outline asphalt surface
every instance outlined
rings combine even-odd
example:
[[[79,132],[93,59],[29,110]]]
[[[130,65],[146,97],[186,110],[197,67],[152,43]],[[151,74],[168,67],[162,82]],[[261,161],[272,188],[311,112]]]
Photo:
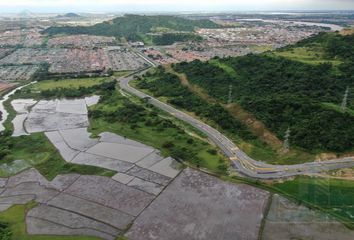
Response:
[[[231,161],[235,170],[243,175],[253,178],[260,179],[276,179],[290,177],[299,175],[310,174],[345,168],[354,167],[354,157],[350,157],[319,162],[315,162],[293,165],[272,165],[252,159],[246,153],[241,150],[228,138],[217,130],[185,113],[178,110],[173,107],[158,100],[130,86],[129,83],[136,75],[140,75],[145,72],[141,72],[131,76],[118,79],[121,89],[142,99],[148,99],[149,103],[162,110],[191,125],[201,131],[208,136],[208,138],[218,146]]]

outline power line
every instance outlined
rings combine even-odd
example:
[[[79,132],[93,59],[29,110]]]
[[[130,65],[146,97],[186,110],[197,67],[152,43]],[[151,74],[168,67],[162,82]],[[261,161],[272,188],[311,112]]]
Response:
[[[232,86],[230,83],[229,87],[228,102],[228,104],[231,104],[232,102]]]

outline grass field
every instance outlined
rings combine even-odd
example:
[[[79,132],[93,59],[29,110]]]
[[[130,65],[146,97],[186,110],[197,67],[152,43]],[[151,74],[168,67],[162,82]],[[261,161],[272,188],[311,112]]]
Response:
[[[289,50],[283,51],[276,51],[269,54],[273,54],[277,56],[281,56],[293,60],[298,61],[309,64],[319,64],[329,62],[333,64],[333,65],[337,65],[341,64],[341,61],[337,60],[332,60],[326,59],[324,55],[322,50],[318,48],[314,49],[303,47],[298,47]]]
[[[58,88],[73,88],[86,87],[90,87],[101,84],[103,82],[107,81],[111,79],[110,77],[100,77],[96,78],[80,78],[74,79],[54,80],[47,80],[41,81],[31,86],[34,90],[42,91],[45,90],[52,90]]]
[[[296,178],[295,180],[285,182],[272,185],[274,189],[297,201],[324,211],[334,216],[342,222],[354,229],[354,181],[314,177],[301,176]]]
[[[26,224],[25,220],[26,212],[37,205],[32,202],[26,205],[15,205],[5,211],[0,213],[0,222],[5,223],[8,227],[5,232],[11,236],[9,237],[5,235],[4,231],[0,232],[0,239],[3,240],[62,240],[98,240],[100,239],[95,237],[77,236],[59,236],[37,235],[28,235],[26,232]]]

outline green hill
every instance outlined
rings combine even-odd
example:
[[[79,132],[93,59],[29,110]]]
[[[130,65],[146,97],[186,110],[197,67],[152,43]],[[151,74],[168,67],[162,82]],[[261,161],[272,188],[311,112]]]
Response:
[[[284,140],[286,130],[290,128],[291,132],[290,139],[291,146],[310,153],[329,152],[341,153],[354,151],[354,117],[352,113],[354,108],[353,90],[354,86],[354,47],[354,37],[329,33],[314,37],[281,51],[290,51],[299,47],[311,49],[321,47],[322,55],[329,61],[338,61],[337,66],[326,62],[314,64],[307,63],[294,59],[277,56],[275,52],[259,55],[250,55],[242,57],[221,59],[215,59],[208,62],[195,61],[190,63],[180,63],[173,66],[175,71],[185,74],[189,82],[200,89],[223,105],[227,104],[230,85],[232,86],[232,102],[239,105],[265,124],[280,140]],[[147,82],[145,87],[151,91],[166,94],[160,89],[168,89],[167,82]],[[170,95],[170,102],[190,108],[196,103],[185,98]],[[349,88],[349,92],[347,104],[347,111],[342,111],[340,107],[347,88]],[[224,128],[226,132],[236,132],[239,130]],[[176,89],[176,85],[170,87]],[[240,132],[244,132],[243,127]]]
[[[159,29],[174,31],[193,32],[197,28],[218,28],[219,25],[209,20],[191,20],[181,17],[162,15],[149,16],[139,15],[125,15],[125,16],[116,18],[110,21],[109,21],[86,27],[51,27],[45,30],[45,33],[52,35],[57,34],[84,34],[108,36],[112,36],[120,38],[124,37],[130,40],[142,40],[146,33],[154,32]]]

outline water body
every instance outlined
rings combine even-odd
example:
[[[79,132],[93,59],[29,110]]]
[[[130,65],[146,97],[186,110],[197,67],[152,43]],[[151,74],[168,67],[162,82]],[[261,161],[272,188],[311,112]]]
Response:
[[[321,23],[311,22],[295,21],[277,20],[271,20],[259,19],[256,18],[252,19],[238,19],[236,20],[243,21],[251,21],[249,22],[255,21],[259,21],[271,23],[285,23],[298,25],[315,26],[330,28],[332,32],[333,31],[339,31],[343,30],[343,27],[339,26],[340,25]]]
[[[291,21],[273,20],[261,20],[264,22],[273,22],[277,23],[281,22],[290,23],[290,24],[292,23],[296,25],[316,26],[329,28],[333,31],[340,31],[344,28],[338,25],[332,24],[321,23],[311,22],[295,21]]]
[[[0,110],[2,113],[2,117],[0,121],[0,132],[4,131],[5,129],[4,125],[3,125],[6,120],[8,116],[9,115],[4,106],[4,102],[8,100],[16,91],[21,89],[34,83],[36,83],[36,81],[35,81],[28,84],[20,86],[16,88],[10,92],[5,95],[0,101]]]

